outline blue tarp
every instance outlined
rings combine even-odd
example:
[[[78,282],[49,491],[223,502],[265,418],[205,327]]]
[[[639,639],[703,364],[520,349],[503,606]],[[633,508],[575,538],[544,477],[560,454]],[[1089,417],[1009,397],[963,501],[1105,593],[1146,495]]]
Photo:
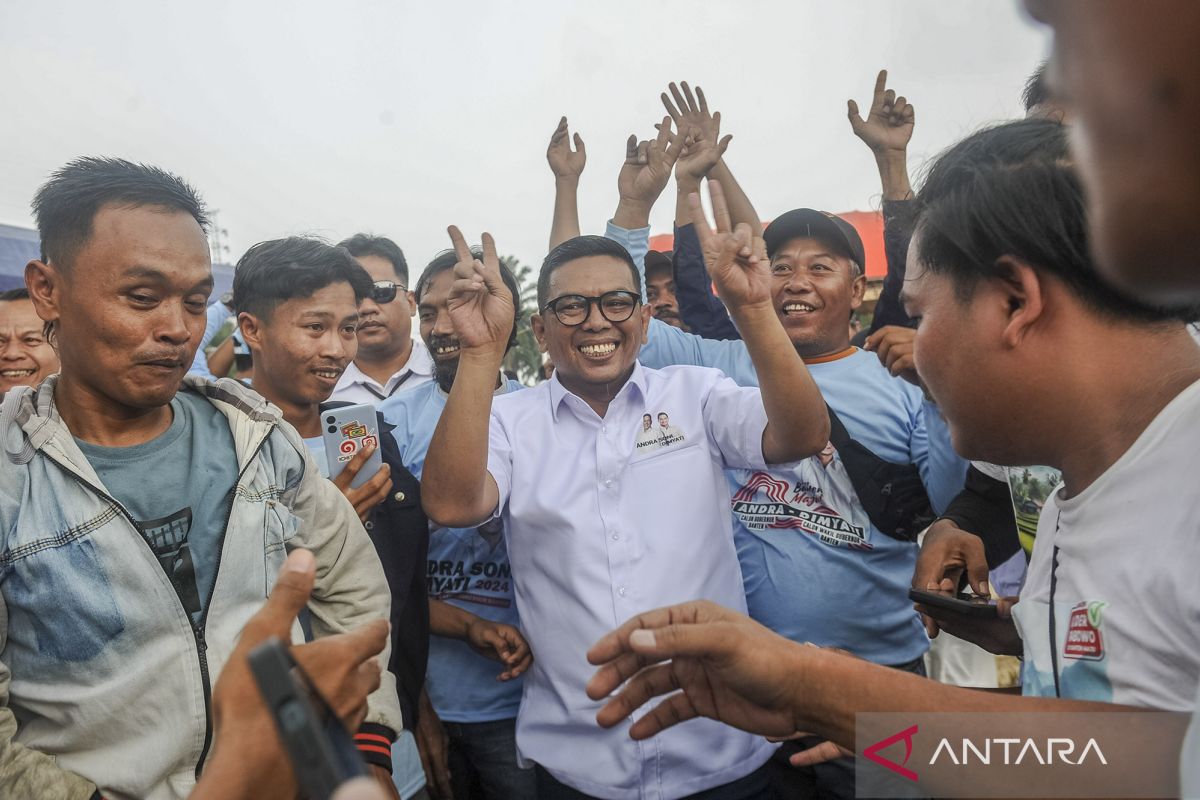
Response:
[[[24,270],[27,263],[40,256],[40,244],[36,230],[8,225],[0,224],[0,291],[24,286]],[[233,279],[233,266],[224,264],[213,264],[213,270],[216,287],[213,294],[214,299],[219,297],[231,288]]]

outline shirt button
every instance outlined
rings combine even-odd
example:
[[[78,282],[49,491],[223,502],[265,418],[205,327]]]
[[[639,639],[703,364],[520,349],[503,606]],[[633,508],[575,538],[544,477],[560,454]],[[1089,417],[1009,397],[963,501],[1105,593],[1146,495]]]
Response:
[[[614,541],[618,541],[620,537],[618,533],[617,532],[613,532],[610,538]]]
[[[611,487],[613,482],[611,479],[606,479],[604,482],[604,486],[607,487]]]
[[[395,493],[394,498],[397,502],[403,502],[406,498],[406,494],[401,491]]]
[[[624,587],[619,587],[618,592],[619,595],[623,597],[626,595],[626,588]]]
[[[368,531],[372,530],[374,526],[372,521],[367,521],[364,525],[365,529]]]

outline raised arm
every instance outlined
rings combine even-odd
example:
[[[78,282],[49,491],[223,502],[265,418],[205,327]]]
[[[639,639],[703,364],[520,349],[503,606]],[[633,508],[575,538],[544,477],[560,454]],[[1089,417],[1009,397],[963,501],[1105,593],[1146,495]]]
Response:
[[[897,97],[894,90],[886,88],[887,70],[881,70],[878,74],[869,111],[865,120],[859,116],[859,109],[855,100],[848,100],[848,116],[853,133],[871,149],[878,167],[885,201],[912,199],[913,195],[907,168],[907,149],[914,127],[916,110],[903,96]]]
[[[555,198],[552,224],[548,249],[552,249],[563,242],[580,235],[580,228],[577,199],[579,180],[586,163],[586,152],[583,140],[577,132],[573,137],[575,151],[571,150],[571,136],[568,129],[568,121],[564,115],[560,121],[550,141],[547,152],[547,160],[555,178]]]
[[[887,71],[882,69],[878,74],[867,119],[860,118],[858,106],[853,99],[848,100],[848,115],[853,133],[868,146],[875,158],[882,185],[885,251],[887,271],[880,297],[876,305],[870,332],[874,333],[886,326],[908,326],[912,323],[898,299],[903,283],[908,246],[912,235],[913,195],[907,168],[907,149],[915,124],[915,107],[886,87]]]
[[[469,527],[489,518],[499,503],[499,488],[487,470],[490,411],[495,383],[514,321],[514,299],[500,277],[499,260],[494,239],[488,233],[482,235],[483,261],[474,259],[460,231],[452,225],[448,230],[458,258],[447,307],[460,345],[459,367],[446,404],[430,443],[422,475],[422,504],[429,518],[446,527]]]
[[[762,437],[763,457],[769,463],[791,462],[819,452],[829,440],[829,419],[824,400],[782,326],[772,304],[772,279],[761,234],[744,223],[733,227],[720,183],[711,179],[708,185],[717,229],[709,228],[697,193],[690,197],[693,223],[699,236],[708,271],[739,329],[756,371],[768,421]]]
[[[616,226],[628,230],[634,230],[648,227],[650,211],[667,184],[683,143],[680,137],[673,132],[670,118],[664,116],[655,139],[639,142],[634,134],[630,135],[626,145],[626,158],[618,177],[619,202],[612,221]]]
[[[704,175],[721,183],[733,225],[746,224],[756,231],[762,223],[746,194],[735,179],[724,158],[724,154],[733,135],[720,136],[721,112],[710,112],[704,92],[698,85],[694,93],[686,80],[678,86],[672,82],[669,86],[671,97],[663,93],[660,98],[685,142],[685,147],[680,159],[690,156],[697,150],[701,157],[713,157]],[[687,219],[686,197],[683,205],[677,207],[677,221]]]

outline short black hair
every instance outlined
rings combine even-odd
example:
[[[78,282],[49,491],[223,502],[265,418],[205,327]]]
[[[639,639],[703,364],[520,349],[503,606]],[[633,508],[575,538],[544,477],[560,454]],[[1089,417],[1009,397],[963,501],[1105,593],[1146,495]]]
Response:
[[[1043,119],[1025,119],[984,129],[955,144],[935,160],[916,198],[915,242],[924,268],[953,277],[960,298],[969,300],[980,281],[1003,276],[996,262],[1004,256],[1015,257],[1057,278],[1092,309],[1118,319],[1150,322],[1196,318],[1192,310],[1155,308],[1120,294],[1097,275],[1089,252],[1084,194],[1078,173],[1069,153],[1066,127]]]
[[[0,292],[0,302],[10,302],[30,299],[30,294],[27,288],[23,287],[16,288]]]
[[[334,283],[345,282],[354,290],[356,305],[371,294],[373,283],[369,275],[347,250],[314,237],[292,237],[262,242],[251,247],[239,260],[235,268],[233,287],[233,300],[237,312],[247,312],[261,319],[267,319],[277,306],[292,299],[307,297]]]
[[[538,308],[544,308],[549,299],[549,283],[552,272],[568,263],[581,258],[596,256],[611,256],[624,262],[629,268],[633,281],[634,290],[640,297],[642,289],[639,271],[628,251],[620,244],[605,237],[593,235],[586,235],[572,238],[558,245],[546,257],[540,269],[537,286]]]
[[[207,234],[209,222],[207,209],[195,189],[181,178],[158,167],[115,158],[85,157],[73,160],[55,172],[38,190],[33,200],[32,207],[41,241],[41,260],[69,268],[71,260],[86,243],[91,234],[94,217],[103,206],[113,203],[127,208],[154,207],[189,213]]]
[[[414,292],[417,305],[419,306],[423,294],[432,278],[438,274],[454,268],[458,260],[457,255],[454,250],[447,249],[440,252],[429,262],[418,279]],[[501,260],[499,266],[502,281],[512,294],[514,305],[514,324],[505,352],[515,346],[522,313],[521,304],[522,296],[520,284],[512,270]],[[470,248],[474,258],[482,261],[483,257],[481,248]]]
[[[1025,85],[1021,95],[1024,108],[1027,114],[1037,107],[1049,102],[1051,98],[1046,76],[1048,68],[1048,61],[1042,61],[1028,79]]]
[[[390,262],[393,266],[394,271],[404,285],[408,286],[409,276],[409,271],[406,259],[400,247],[392,240],[386,237],[372,235],[365,233],[358,233],[340,242],[338,246],[347,249],[352,256],[359,257],[371,255],[382,258]]]

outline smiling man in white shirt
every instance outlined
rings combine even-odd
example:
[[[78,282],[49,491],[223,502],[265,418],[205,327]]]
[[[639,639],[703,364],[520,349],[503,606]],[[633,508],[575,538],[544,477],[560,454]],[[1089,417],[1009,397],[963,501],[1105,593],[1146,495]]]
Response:
[[[408,266],[402,251],[391,239],[360,233],[338,243],[345,248],[369,274],[374,284],[371,296],[363,301],[359,308],[358,355],[347,367],[330,399],[341,402],[376,404],[396,394],[433,380],[433,360],[423,342],[412,338],[411,321],[415,304],[412,293],[408,289]]]
[[[424,470],[425,509],[440,523],[463,527],[500,515],[504,520],[522,628],[536,654],[517,721],[517,745],[523,760],[537,765],[539,798],[630,797],[664,800],[693,796],[729,800],[762,796],[768,780],[762,768],[773,748],[762,739],[704,721],[678,730],[651,746],[631,741],[622,730],[602,731],[594,721],[599,705],[583,692],[591,670],[584,655],[593,637],[648,603],[701,596],[746,609],[732,533],[723,468],[792,461],[818,452],[830,436],[824,402],[770,306],[770,276],[761,243],[745,224],[732,231],[719,185],[711,184],[718,233],[708,228],[696,196],[692,198],[712,277],[738,323],[764,382],[760,389],[739,387],[717,370],[698,367],[644,368],[636,361],[651,314],[641,302],[638,272],[625,249],[602,237],[577,237],[554,249],[541,267],[538,314],[530,323],[557,366],[553,379],[531,390],[492,398],[496,375],[512,323],[512,299],[499,279],[494,242],[484,234],[484,261],[473,260],[457,228],[450,231],[460,258],[450,311],[462,349],[458,374],[430,447]],[[646,414],[669,409],[670,423],[688,435],[670,447],[637,449]]]

